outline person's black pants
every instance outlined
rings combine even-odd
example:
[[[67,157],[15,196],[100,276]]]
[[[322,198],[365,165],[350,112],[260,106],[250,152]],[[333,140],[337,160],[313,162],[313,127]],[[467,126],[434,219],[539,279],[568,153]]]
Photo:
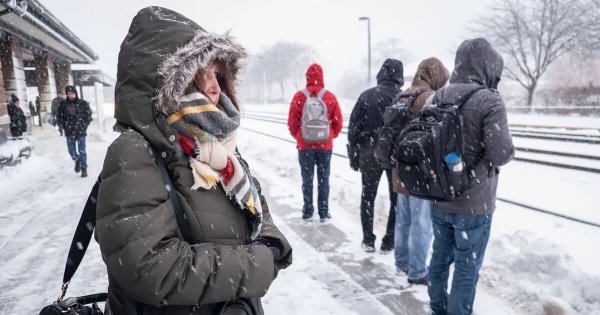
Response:
[[[390,206],[386,230],[386,232],[382,240],[382,246],[389,248],[393,247],[396,216],[397,193],[393,191],[391,170],[385,170],[375,163],[361,163],[362,185],[362,192],[360,210],[361,208],[361,220],[363,232],[363,243],[369,245],[374,246],[376,236],[373,232],[374,210],[374,205],[380,180],[383,172],[385,171],[388,181],[390,201]]]

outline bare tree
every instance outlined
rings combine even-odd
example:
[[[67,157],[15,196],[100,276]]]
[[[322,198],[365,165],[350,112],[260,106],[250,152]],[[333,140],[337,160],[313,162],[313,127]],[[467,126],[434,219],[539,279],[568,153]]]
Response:
[[[267,75],[280,86],[282,99],[285,99],[285,84],[286,82],[295,78],[300,70],[305,70],[309,59],[309,47],[307,46],[292,42],[279,41],[262,53],[266,62],[265,66],[267,70]]]
[[[410,57],[408,51],[402,47],[402,43],[401,39],[397,38],[389,38],[374,45],[373,50],[373,60],[372,67],[374,67],[375,71],[379,70],[379,69],[386,59],[391,58],[399,60],[406,64],[408,63]]]
[[[296,89],[303,83],[304,73],[310,61],[311,49],[307,46],[292,42],[279,41],[273,45],[260,51],[250,56],[247,61],[247,67],[244,76],[244,95],[252,100],[263,99],[263,100],[272,99],[271,94],[271,88],[274,83],[279,85],[282,99],[285,99],[285,87],[290,82]],[[258,93],[259,97],[254,96]]]
[[[600,49],[600,0],[589,0],[588,8],[589,8],[586,27],[590,28],[589,29],[589,35],[588,39],[589,39],[588,47],[593,51],[597,53],[598,49]]]
[[[498,0],[493,8],[491,16],[482,18],[474,29],[479,33],[485,35],[505,57],[506,64],[505,71],[507,77],[516,81],[528,91],[527,105],[532,105],[534,94],[540,79],[551,64],[565,54],[582,48],[586,42],[590,31],[587,27],[589,16],[589,5],[585,2],[598,0],[532,0],[528,1],[510,0]]]

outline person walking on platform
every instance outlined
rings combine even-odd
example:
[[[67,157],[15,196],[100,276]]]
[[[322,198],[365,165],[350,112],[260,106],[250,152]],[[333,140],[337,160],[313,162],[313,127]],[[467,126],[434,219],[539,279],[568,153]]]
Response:
[[[92,113],[90,108],[88,102],[78,97],[77,91],[74,86],[67,86],[65,90],[67,98],[60,103],[58,111],[57,120],[64,130],[66,135],[68,151],[75,164],[75,172],[81,172],[81,177],[87,177],[87,162],[86,143],[87,129],[92,119]]]
[[[328,206],[329,188],[330,164],[333,146],[333,141],[341,132],[343,120],[339,104],[335,95],[324,87],[323,70],[319,64],[311,64],[306,73],[307,84],[306,88],[297,92],[291,101],[288,118],[288,127],[291,134],[296,140],[302,179],[302,188],[304,204],[302,211],[304,221],[312,218],[314,210],[313,199],[313,188],[314,168],[317,167],[318,189],[318,212],[321,223],[331,219]]]
[[[429,285],[428,290],[432,314],[471,314],[479,275],[489,237],[495,205],[498,181],[499,167],[511,161],[515,151],[508,127],[506,108],[502,98],[497,89],[503,70],[503,59],[487,40],[480,38],[463,41],[457,50],[454,69],[448,86],[436,92],[432,100],[433,104],[463,104],[458,108],[462,124],[462,144],[463,149],[461,167],[470,178],[468,187],[453,201],[437,202],[432,206],[431,213],[434,234],[433,251],[429,269]],[[449,269],[454,262],[454,271],[450,293],[447,293]]]
[[[403,73],[403,65],[401,61],[394,59],[386,59],[377,75],[377,86],[365,90],[359,97],[351,113],[348,131],[348,150],[351,166],[354,170],[360,170],[362,178],[362,191],[360,207],[363,234],[362,247],[366,252],[374,252],[376,236],[373,232],[374,210],[374,204],[381,176],[385,172],[387,177],[390,199],[390,206],[386,231],[381,243],[381,253],[389,253],[394,247],[394,231],[397,197],[392,188],[392,180],[391,169],[385,169],[376,162],[374,152],[377,132],[383,125],[383,115],[385,110],[397,100],[404,82]]]

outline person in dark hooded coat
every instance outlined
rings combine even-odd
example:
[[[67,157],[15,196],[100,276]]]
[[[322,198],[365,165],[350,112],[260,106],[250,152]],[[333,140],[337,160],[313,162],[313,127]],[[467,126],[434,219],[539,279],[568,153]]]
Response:
[[[239,312],[222,312],[237,305],[250,309],[251,314],[264,314],[260,298],[265,295],[280,270],[292,264],[292,250],[288,241],[272,222],[267,202],[261,194],[261,187],[237,151],[235,134],[241,118],[234,84],[247,52],[228,34],[218,35],[206,31],[197,24],[179,13],[160,7],[149,7],[142,10],[134,17],[119,54],[116,90],[115,129],[122,134],[109,146],[100,177],[101,181],[98,192],[95,235],[107,268],[109,284],[106,314],[131,314],[130,309],[135,307],[138,315],[151,314],[190,315],[213,314],[247,314]],[[192,240],[184,240],[177,223],[174,207],[168,196],[168,189],[174,190],[183,209]],[[164,159],[173,187],[166,187],[155,159]]]
[[[390,207],[386,231],[381,244],[381,252],[389,252],[393,249],[394,241],[394,231],[397,197],[392,188],[392,180],[391,169],[386,170],[376,162],[374,154],[377,132],[384,124],[383,113],[397,100],[404,82],[402,61],[388,58],[383,64],[377,76],[377,86],[366,90],[360,95],[351,113],[348,131],[348,144],[351,166],[354,170],[360,170],[362,175],[361,218],[363,233],[362,248],[369,253],[375,251],[375,242],[376,236],[373,232],[374,208],[374,203],[381,175],[385,171],[389,184]]]
[[[27,132],[27,120],[25,115],[23,111],[20,107],[20,100],[15,94],[11,94],[11,103],[8,104],[7,109],[10,121],[9,129],[13,137],[22,137],[23,133]]]
[[[434,234],[433,251],[429,269],[429,288],[430,304],[433,314],[472,314],[476,287],[490,233],[492,218],[495,206],[499,167],[509,162],[514,157],[514,148],[508,127],[506,109],[503,101],[497,89],[503,70],[503,59],[487,40],[480,38],[464,41],[459,47],[456,54],[455,67],[450,79],[450,85],[438,91],[432,99],[435,104],[459,104],[465,96],[473,95],[459,108],[463,124],[463,161],[466,168],[472,169],[472,184],[457,200],[449,202],[438,202],[432,205],[431,214]],[[449,272],[449,267],[454,262],[454,272],[450,295],[447,291]]]
[[[77,91],[75,86],[67,86],[65,89],[66,98],[60,104],[58,110],[57,120],[64,130],[66,136],[68,152],[75,163],[74,169],[77,173],[81,171],[81,177],[87,177],[87,158],[86,143],[87,129],[92,120],[92,112],[88,102],[79,98]]]

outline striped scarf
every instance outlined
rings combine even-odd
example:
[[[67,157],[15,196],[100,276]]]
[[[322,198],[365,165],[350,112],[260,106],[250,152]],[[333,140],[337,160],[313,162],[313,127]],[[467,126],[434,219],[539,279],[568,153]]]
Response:
[[[250,214],[252,229],[252,240],[259,234],[262,223],[262,208],[260,198],[249,170],[242,165],[240,156],[236,151],[236,131],[240,123],[240,112],[225,94],[221,92],[219,101],[220,109],[209,101],[203,94],[196,91],[182,97],[178,111],[167,118],[168,123],[176,129],[181,135],[179,142],[183,149],[190,157],[190,163],[194,180],[193,190],[213,188],[220,183],[228,197],[234,200],[239,207]]]

